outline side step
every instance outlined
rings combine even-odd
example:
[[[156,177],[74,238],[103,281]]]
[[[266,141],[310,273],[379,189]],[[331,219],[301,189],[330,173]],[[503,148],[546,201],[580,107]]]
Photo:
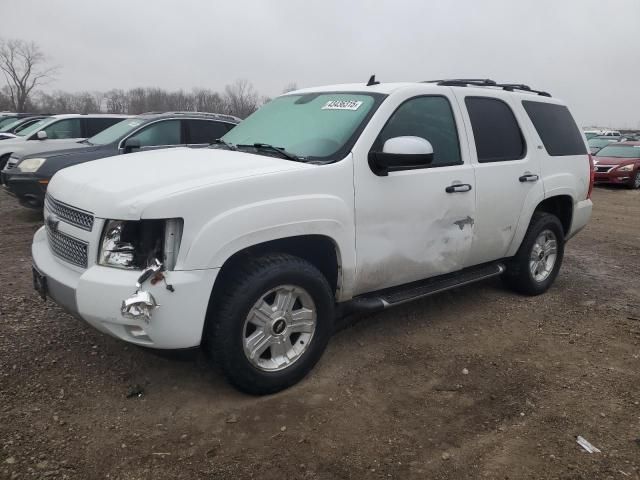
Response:
[[[503,263],[490,263],[435,277],[403,285],[356,297],[351,300],[338,305],[338,313],[340,317],[355,313],[363,313],[376,311],[402,304],[448,290],[497,276],[503,273],[507,269]]]

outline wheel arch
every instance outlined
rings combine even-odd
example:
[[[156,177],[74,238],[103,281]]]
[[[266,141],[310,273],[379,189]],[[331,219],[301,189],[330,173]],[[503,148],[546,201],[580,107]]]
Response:
[[[562,224],[565,237],[568,237],[571,231],[573,216],[574,203],[573,196],[568,192],[557,192],[556,194],[545,197],[535,204],[533,204],[529,211],[523,213],[520,220],[527,220],[520,222],[510,248],[506,257],[511,257],[516,254],[524,238],[533,217],[536,212],[546,212],[557,216]]]
[[[344,270],[342,266],[342,256],[338,243],[332,238],[326,235],[316,234],[304,234],[273,239],[240,248],[225,260],[216,277],[211,293],[203,327],[203,342],[206,338],[205,333],[209,322],[213,321],[217,294],[222,291],[223,286],[230,274],[238,266],[249,258],[274,253],[289,254],[304,259],[316,267],[326,278],[334,294],[336,301],[340,298],[344,281],[342,277]]]

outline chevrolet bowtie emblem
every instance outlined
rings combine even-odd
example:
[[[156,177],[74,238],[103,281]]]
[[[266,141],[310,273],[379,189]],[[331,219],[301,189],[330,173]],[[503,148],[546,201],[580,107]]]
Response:
[[[56,215],[52,214],[48,216],[47,216],[45,220],[45,222],[48,228],[53,232],[57,232],[60,221],[60,220]]]

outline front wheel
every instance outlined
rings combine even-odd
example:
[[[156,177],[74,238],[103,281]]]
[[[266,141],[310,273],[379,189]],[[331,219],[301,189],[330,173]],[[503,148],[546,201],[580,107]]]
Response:
[[[556,216],[543,212],[537,212],[533,215],[529,227],[518,252],[507,264],[507,270],[503,277],[506,284],[515,291],[528,295],[538,295],[547,291],[557,276],[562,263],[564,251],[564,233],[562,225]]]
[[[208,325],[208,337],[205,343],[230,383],[246,393],[262,395],[277,392],[298,382],[311,370],[322,354],[332,333],[334,298],[326,278],[310,263],[297,257],[281,254],[270,254],[249,261],[236,268],[230,276],[223,279],[220,292],[216,292]]]
[[[629,188],[634,189],[640,189],[640,169],[635,172],[635,173],[630,184],[629,183]]]

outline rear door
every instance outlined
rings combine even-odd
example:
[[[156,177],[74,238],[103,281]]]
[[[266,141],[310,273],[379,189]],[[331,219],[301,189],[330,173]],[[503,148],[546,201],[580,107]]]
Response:
[[[191,119],[185,120],[187,127],[187,144],[191,147],[203,147],[209,145],[219,138],[226,134],[233,126],[229,124],[212,120],[200,119]]]
[[[482,95],[466,94],[465,89],[457,89],[456,96],[463,107],[465,121],[470,138],[470,147],[473,151],[476,186],[476,209],[474,237],[466,266],[476,265],[502,258],[506,256],[516,231],[525,202],[544,197],[544,189],[542,185],[539,159],[534,150],[535,146],[526,144],[523,121],[524,112],[515,95],[500,96],[490,91],[482,91]]]

